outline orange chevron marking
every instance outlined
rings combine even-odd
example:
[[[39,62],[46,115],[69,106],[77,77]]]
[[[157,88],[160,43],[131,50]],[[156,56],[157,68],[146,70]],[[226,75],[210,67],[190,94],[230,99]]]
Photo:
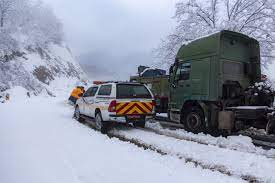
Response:
[[[126,103],[120,103],[116,105],[116,110],[120,110]]]
[[[152,113],[153,107],[151,103],[152,102],[128,102],[130,103],[124,102],[120,102],[122,103],[118,103],[116,107],[117,113],[117,114],[121,115],[126,114],[126,115],[133,114],[143,114]]]
[[[117,113],[119,114],[123,114],[136,103],[134,102],[132,102],[127,105],[122,109]]]
[[[139,108],[135,106],[136,107],[134,107],[126,114],[137,114],[135,113],[139,114],[143,114],[143,113]]]

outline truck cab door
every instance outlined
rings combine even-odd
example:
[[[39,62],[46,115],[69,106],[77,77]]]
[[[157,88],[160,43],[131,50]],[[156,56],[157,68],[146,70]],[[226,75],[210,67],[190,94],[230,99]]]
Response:
[[[189,62],[185,62],[183,63],[179,63],[178,67],[176,69],[173,80],[171,85],[170,96],[170,106],[171,110],[176,110],[179,112],[184,102],[190,98],[191,94],[191,80],[190,76],[191,68],[191,63]]]

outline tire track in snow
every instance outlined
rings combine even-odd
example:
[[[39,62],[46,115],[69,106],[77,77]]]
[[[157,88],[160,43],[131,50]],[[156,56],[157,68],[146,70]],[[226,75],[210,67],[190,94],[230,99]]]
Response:
[[[209,142],[206,141],[208,140],[204,140],[199,138],[192,137],[187,135],[181,134],[176,133],[170,130],[165,128],[161,129],[157,129],[152,127],[147,127],[144,129],[138,128],[138,129],[150,132],[156,133],[156,134],[165,136],[173,138],[180,140],[190,141],[191,142],[195,142],[202,145],[210,145],[215,146],[219,148],[232,150],[242,152],[253,154],[261,155],[274,160],[275,158],[275,154],[270,154],[272,155],[267,154],[265,149],[263,152],[257,152],[257,150],[255,149],[246,149],[246,150],[238,148],[239,147],[232,147],[225,144],[217,144]]]
[[[273,155],[270,156],[264,153],[260,153],[255,151],[256,150],[243,150],[236,147],[232,148],[233,147],[229,147],[225,144],[217,144],[209,142],[207,142],[201,139],[199,139],[192,137],[188,136],[180,135],[171,131],[165,130],[159,130],[151,128],[144,128],[146,129],[136,128],[138,129],[150,132],[156,133],[156,134],[165,136],[173,138],[180,140],[183,140],[197,143],[203,145],[209,146],[210,145],[215,146],[219,148],[232,150],[242,152],[253,154],[261,155],[267,157],[265,158],[275,159],[275,156]]]
[[[157,139],[157,134],[153,132],[148,129],[138,129],[131,127],[127,126],[126,129],[124,125],[124,130],[122,130],[120,134],[119,130],[114,129],[114,130],[108,132],[108,137],[112,138],[116,138],[124,142],[128,142],[146,150],[151,150],[158,153],[162,155],[167,155],[174,156],[182,160],[186,163],[191,163],[195,165],[193,166],[199,167],[213,171],[219,172],[225,175],[230,176],[237,178],[239,178],[245,181],[252,183],[265,182],[262,178],[246,173],[238,173],[234,172],[234,168],[233,170],[226,166],[218,163],[211,163],[202,161],[191,156],[187,154],[179,153],[177,153],[161,148],[154,144],[145,142],[140,139],[129,137],[123,134],[125,131],[133,129],[138,130],[149,133],[152,133]],[[95,129],[95,124],[91,121],[89,121],[93,123],[83,123],[87,126],[93,129]],[[200,145],[204,145],[204,144],[198,144],[200,143],[185,140],[181,140]],[[170,137],[163,135],[159,135],[167,138],[172,138]],[[171,139],[180,140],[173,137],[171,137],[173,138]],[[206,144],[205,145],[209,145],[210,144]]]
[[[158,153],[162,155],[170,155],[175,156],[180,159],[184,161],[186,163],[193,163],[196,167],[200,167],[203,169],[207,169],[212,171],[216,171],[228,176],[232,176],[238,178],[240,178],[250,183],[257,183],[264,182],[264,181],[257,177],[253,175],[247,175],[249,174],[243,175],[237,175],[235,174],[226,167],[222,165],[219,165],[207,164],[201,161],[199,161],[191,157],[186,156],[178,153],[173,153],[162,149],[152,144],[147,144],[149,143],[142,142],[138,139],[133,138],[129,138],[121,134],[112,131],[107,134],[110,138],[116,138],[124,142],[128,142],[146,150],[151,150]]]

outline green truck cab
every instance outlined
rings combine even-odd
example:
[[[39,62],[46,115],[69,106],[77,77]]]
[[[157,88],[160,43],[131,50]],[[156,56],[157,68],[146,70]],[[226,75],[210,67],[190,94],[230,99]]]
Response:
[[[274,101],[274,92],[270,91],[266,92],[263,88],[261,80],[260,46],[258,41],[243,34],[225,30],[192,41],[182,46],[177,53],[174,64],[169,68],[169,75],[147,75],[131,76],[130,80],[148,84],[154,94],[157,105],[156,112],[167,112],[169,121],[182,124],[186,130],[196,133],[203,132],[209,133],[238,131],[249,127],[266,128],[268,132],[275,133],[275,113],[270,115],[275,109],[270,107]]]
[[[247,107],[247,111],[241,110],[240,106],[248,106],[250,105],[245,94],[246,89],[254,83],[261,81],[260,49],[258,41],[245,35],[239,33],[228,31],[222,31],[211,35],[198,39],[186,45],[183,45],[179,50],[174,63],[169,70],[170,75],[169,80],[170,87],[168,112],[171,120],[183,124],[187,130],[195,133],[218,129],[227,130],[233,130],[236,126],[236,112],[251,112],[257,110],[263,111],[264,109]],[[243,121],[240,119],[239,123],[248,123],[248,118]]]

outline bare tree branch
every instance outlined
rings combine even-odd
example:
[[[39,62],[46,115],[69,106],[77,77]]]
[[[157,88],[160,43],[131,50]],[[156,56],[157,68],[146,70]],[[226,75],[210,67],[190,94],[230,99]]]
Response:
[[[189,0],[187,3],[186,0],[181,0],[176,5],[176,13],[174,18],[177,20],[177,25],[173,33],[161,42],[159,48],[155,49],[155,52],[162,52],[158,55],[164,55],[166,56],[161,58],[169,61],[169,59],[173,60],[178,49],[186,40],[190,40],[218,31],[225,29],[240,32],[248,35],[259,40],[261,48],[261,54],[263,58],[263,65],[267,66],[271,62],[272,52],[275,48],[275,6],[273,0],[204,0],[203,3],[199,0]]]

